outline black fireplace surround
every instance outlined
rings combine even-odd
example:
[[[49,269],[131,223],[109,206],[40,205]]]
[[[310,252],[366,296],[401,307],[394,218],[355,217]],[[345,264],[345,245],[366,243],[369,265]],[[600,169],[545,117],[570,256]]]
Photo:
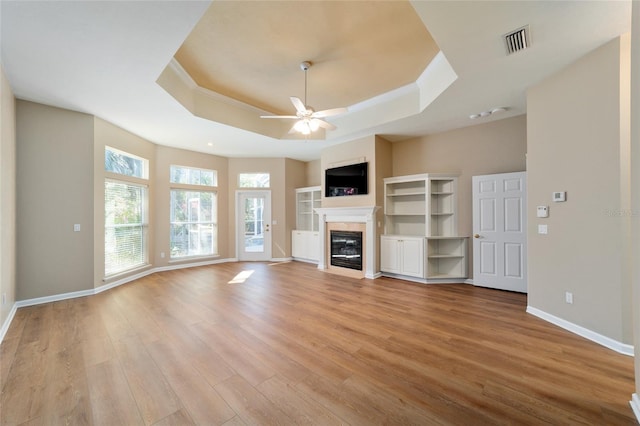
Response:
[[[362,259],[362,232],[354,231],[339,231],[331,230],[330,233],[331,265],[358,270],[363,270]]]

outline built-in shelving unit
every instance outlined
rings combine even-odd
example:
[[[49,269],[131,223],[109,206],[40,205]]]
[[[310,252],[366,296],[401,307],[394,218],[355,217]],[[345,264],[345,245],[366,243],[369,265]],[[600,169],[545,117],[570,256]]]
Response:
[[[381,271],[393,275],[402,275],[429,280],[446,280],[467,278],[467,245],[468,237],[457,236],[457,176],[440,174],[420,174],[416,175],[393,177],[384,179],[385,203],[384,207],[385,219],[385,231],[381,241]]]
[[[296,229],[292,231],[292,258],[299,260],[313,262],[319,262],[319,218],[314,209],[321,207],[321,188],[317,186],[296,189]]]

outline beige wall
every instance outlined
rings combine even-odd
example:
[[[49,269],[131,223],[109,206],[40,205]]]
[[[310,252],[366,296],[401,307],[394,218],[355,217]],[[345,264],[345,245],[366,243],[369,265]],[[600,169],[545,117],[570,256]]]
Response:
[[[105,172],[104,168],[105,160],[105,147],[108,146],[148,160],[149,164],[149,180],[135,180],[135,183],[148,185],[148,192],[149,206],[154,206],[156,194],[153,172],[155,168],[155,151],[156,145],[99,118],[94,117],[94,130],[93,139],[95,154],[92,160],[94,164],[93,196],[94,204],[94,220],[96,225],[94,229],[94,288],[133,274],[134,272],[123,273],[108,279],[104,279],[104,186],[105,178],[109,176],[118,178],[118,176]],[[155,209],[149,208],[149,225],[148,239],[149,251],[148,267],[151,267],[155,254],[155,241],[156,213]]]
[[[155,215],[156,221],[155,232],[155,255],[153,259],[154,266],[159,267],[168,266],[170,262],[170,185],[169,181],[170,175],[170,166],[175,165],[216,170],[218,179],[217,195],[218,247],[218,258],[224,259],[233,257],[233,253],[229,252],[229,212],[227,208],[229,203],[228,158],[161,146],[156,146],[156,164],[154,182],[156,190]],[[192,258],[181,261],[173,261],[172,264],[187,263],[198,261]],[[164,259],[160,254],[165,253]],[[195,191],[200,188],[194,187]]]
[[[0,328],[5,323],[16,299],[16,102],[8,81],[0,65],[0,197],[1,201],[0,206],[0,294],[5,295],[5,303],[0,304]]]
[[[630,75],[622,69],[629,57],[629,36],[614,40],[592,52],[529,90],[527,98],[528,156],[528,191],[529,219],[528,234],[529,264],[529,305],[623,343],[631,343],[630,288],[624,277],[628,275],[625,232],[631,213],[628,209],[628,193],[624,194],[628,169],[622,160],[629,158],[629,152],[623,152],[628,143],[622,130],[628,117],[628,104],[621,92],[629,84],[623,80]],[[550,217],[542,220],[535,218],[534,210],[536,205],[550,205]],[[553,191],[567,191],[567,202],[553,204],[550,198]],[[549,235],[538,235],[537,224],[548,224]],[[566,290],[573,293],[574,304],[564,303]]]
[[[93,288],[94,256],[93,168],[94,160],[93,141],[94,121],[93,116],[19,100],[16,105],[17,165],[17,234],[17,299],[22,300],[89,289]],[[81,232],[73,232],[74,224],[81,224]]]
[[[321,179],[322,174],[321,167],[321,162],[319,158],[318,160],[310,161],[306,163],[305,174],[306,172],[306,178],[305,187],[316,186],[321,186]]]
[[[632,221],[631,237],[633,246],[632,251],[633,259],[640,259],[640,222],[637,217],[640,213],[640,120],[631,120],[630,150],[631,154],[631,192],[632,202],[631,209],[636,219]],[[640,5],[635,1],[632,5],[632,28],[631,51],[631,117],[640,117]],[[632,295],[631,304],[633,311],[634,344],[635,358],[635,395],[640,398],[640,262],[636,261],[632,263]]]
[[[384,178],[393,176],[392,147],[392,143],[379,136],[375,136],[375,172],[376,206],[381,207],[376,213],[376,232],[378,236],[382,235],[384,231]],[[376,238],[376,243],[376,271],[380,271],[380,238]]]
[[[392,144],[393,175],[397,176],[424,173],[453,173],[459,175],[458,188],[458,233],[462,236],[470,236],[472,232],[472,176],[521,171],[526,170],[526,116],[514,117],[418,138]],[[472,278],[472,254],[470,249],[469,264],[469,273]]]

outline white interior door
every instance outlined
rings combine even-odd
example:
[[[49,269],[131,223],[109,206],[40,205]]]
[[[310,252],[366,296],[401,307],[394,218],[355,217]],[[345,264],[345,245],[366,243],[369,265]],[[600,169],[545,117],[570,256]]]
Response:
[[[262,191],[237,191],[237,218],[236,225],[237,235],[238,259],[245,261],[268,261],[272,258],[271,245],[271,192],[264,190]]]
[[[479,176],[472,177],[473,193],[473,285],[527,293],[526,214],[526,172],[511,173]]]

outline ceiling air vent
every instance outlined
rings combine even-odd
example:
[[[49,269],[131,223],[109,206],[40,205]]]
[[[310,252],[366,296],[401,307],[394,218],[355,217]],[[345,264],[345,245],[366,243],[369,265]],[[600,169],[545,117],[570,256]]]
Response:
[[[525,49],[529,47],[530,43],[529,29],[528,25],[511,32],[505,35],[504,37],[507,49],[507,54],[511,54]]]

